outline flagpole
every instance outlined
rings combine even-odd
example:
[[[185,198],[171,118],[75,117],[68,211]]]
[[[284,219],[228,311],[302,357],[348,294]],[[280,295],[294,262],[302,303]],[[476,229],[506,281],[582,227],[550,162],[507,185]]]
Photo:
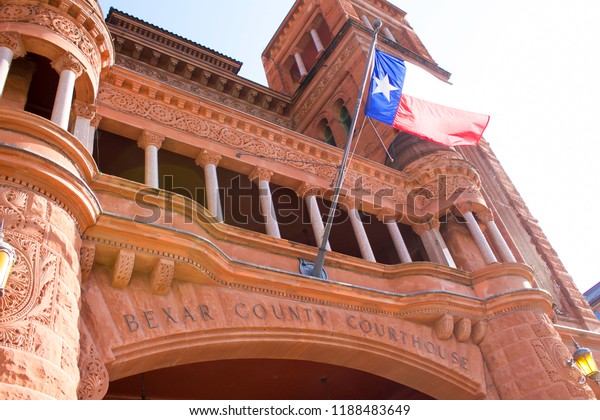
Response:
[[[339,198],[340,191],[343,184],[344,176],[353,138],[359,112],[361,105],[362,99],[367,82],[372,58],[376,43],[378,32],[382,24],[379,19],[375,19],[373,23],[374,31],[365,69],[362,84],[358,96],[352,121],[344,151],[342,161],[338,170],[338,175],[323,235],[315,263],[312,273],[313,277],[321,277],[327,250],[327,245],[332,226],[334,216]]]

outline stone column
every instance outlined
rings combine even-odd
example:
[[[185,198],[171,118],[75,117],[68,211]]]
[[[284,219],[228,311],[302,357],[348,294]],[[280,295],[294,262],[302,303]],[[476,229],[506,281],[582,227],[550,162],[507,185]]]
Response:
[[[321,192],[319,187],[312,186],[306,183],[303,183],[297,192],[300,197],[304,199],[307,206],[310,218],[312,230],[316,240],[317,247],[321,247],[321,243],[324,233],[324,225],[320,211],[315,197]],[[329,251],[332,250],[328,240],[325,248]]]
[[[456,265],[451,255],[439,230],[440,222],[436,219],[424,224],[413,225],[413,229],[420,237],[423,243],[430,261],[439,264],[448,266],[456,269]]]
[[[1,98],[10,68],[13,59],[24,56],[26,53],[20,34],[16,32],[4,32],[0,34],[0,96]]]
[[[471,206],[467,204],[457,206],[458,210],[462,213],[472,237],[477,245],[487,265],[493,264],[498,262],[494,254],[478,224],[472,212]]]
[[[401,263],[405,263],[412,262],[412,259],[402,236],[396,220],[392,219],[385,219],[384,223],[388,229],[394,245],[400,259]]]
[[[346,206],[348,215],[352,225],[363,259],[373,262],[376,262],[369,240],[361,220],[360,215],[357,209],[354,197],[345,197],[339,200],[341,204]]]
[[[81,240],[76,220],[64,207],[63,203],[56,202],[53,194],[28,183],[26,187],[18,184],[1,183],[0,188],[0,212],[4,221],[5,240],[15,248],[17,256],[5,289],[5,294],[0,300],[0,400],[15,399],[20,400],[43,399],[77,399],[77,389],[80,378],[78,359],[80,352],[80,335],[78,326],[81,292],[79,255]]]
[[[73,109],[76,117],[73,129],[73,133],[91,154],[93,150],[93,136],[89,133],[95,131],[92,129],[91,122],[95,115],[97,108],[96,106],[76,101],[73,106]]]
[[[198,154],[195,160],[196,164],[202,167],[204,171],[206,194],[207,208],[212,215],[220,222],[223,222],[223,216],[219,193],[219,188],[216,168],[222,157],[220,154],[204,149]]]
[[[267,234],[276,238],[281,238],[278,224],[272,200],[272,196],[269,183],[272,176],[273,172],[264,168],[256,167],[249,176],[250,180],[257,182],[259,190],[259,195],[261,214],[265,217],[266,232]]]
[[[294,57],[300,73],[301,78],[302,77],[306,76],[308,72],[307,71],[300,52],[296,51],[294,54]]]
[[[317,31],[314,27],[310,29],[310,34],[315,46],[318,53],[319,53],[323,52],[325,48],[324,47]]]
[[[516,260],[512,252],[508,246],[504,238],[500,232],[494,220],[493,213],[489,209],[485,211],[477,213],[477,217],[485,224],[491,236],[491,239],[495,247],[498,251],[503,262],[509,262],[513,263],[517,261]]]
[[[143,131],[138,140],[138,147],[144,149],[145,153],[145,183],[151,187],[155,188],[159,188],[158,154],[158,151],[161,147],[165,137],[159,134],[147,131]]]
[[[68,129],[69,119],[75,84],[76,79],[82,74],[84,69],[81,63],[70,53],[65,53],[52,62],[52,67],[59,73],[60,77],[51,117],[51,121],[66,130]]]
[[[485,335],[479,345],[485,364],[489,370],[491,378],[487,385],[495,388],[500,399],[539,400],[548,399],[552,400],[595,399],[592,391],[588,385],[578,383],[582,375],[576,368],[567,366],[567,362],[571,357],[571,351],[563,343],[547,314],[528,299],[529,301],[513,308],[503,306],[488,322]]]

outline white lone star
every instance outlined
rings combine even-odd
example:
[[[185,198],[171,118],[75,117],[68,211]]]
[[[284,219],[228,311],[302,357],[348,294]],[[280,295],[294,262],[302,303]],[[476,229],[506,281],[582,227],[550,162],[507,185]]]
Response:
[[[373,90],[372,94],[381,93],[385,96],[388,102],[390,101],[390,92],[395,90],[399,90],[399,88],[394,86],[390,83],[388,74],[384,74],[386,75],[380,79],[375,76],[372,76],[377,86]]]

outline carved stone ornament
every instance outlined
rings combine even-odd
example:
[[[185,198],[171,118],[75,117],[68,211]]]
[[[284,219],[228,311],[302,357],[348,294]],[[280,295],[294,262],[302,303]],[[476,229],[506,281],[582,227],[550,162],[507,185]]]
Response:
[[[204,168],[207,164],[212,164],[217,166],[222,158],[222,155],[218,153],[206,149],[202,149],[198,154],[195,161],[196,164]]]
[[[167,294],[171,286],[174,274],[174,261],[166,259],[160,259],[155,265],[151,274],[151,289],[153,294],[159,295],[163,295]]]
[[[494,217],[493,212],[489,209],[485,209],[487,210],[478,211],[476,214],[477,218],[483,223],[486,224],[492,221],[494,221]]]
[[[74,101],[73,108],[75,115],[92,120],[94,118],[97,111],[97,106],[89,104],[84,103],[79,101]]]
[[[446,313],[437,320],[434,325],[434,331],[437,337],[442,340],[447,340],[452,336],[454,329],[454,320],[452,315]]]
[[[101,359],[97,349],[88,333],[82,327],[82,331],[80,343],[81,347],[78,365],[80,373],[80,382],[77,391],[77,398],[80,400],[102,400],[108,391],[109,383],[109,375],[104,363]]]
[[[133,271],[135,260],[135,252],[130,250],[121,249],[118,254],[113,268],[113,276],[112,281],[110,285],[116,288],[125,288],[129,284]]]
[[[477,345],[482,341],[485,336],[487,329],[487,322],[483,320],[481,320],[473,325],[472,327],[471,336],[472,342]]]
[[[97,46],[92,36],[88,32],[80,23],[73,19],[66,13],[62,14],[57,12],[47,5],[37,2],[37,4],[7,3],[0,5],[0,22],[17,22],[30,24],[40,26],[60,35],[78,49],[90,62],[96,77],[98,77],[98,70],[101,66],[101,57]]]
[[[2,361],[4,376],[14,378],[14,383],[26,389],[32,384],[49,384],[56,380],[57,387],[39,386],[51,398],[75,398],[76,392],[74,382],[79,376],[77,372],[77,360],[79,349],[78,330],[77,320],[79,313],[80,281],[79,250],[81,238],[74,218],[43,189],[20,184],[15,180],[6,180],[0,186],[0,218],[4,223],[5,240],[14,247],[17,257],[9,276],[4,295],[0,302],[0,348],[14,350],[3,354],[8,358]],[[49,363],[53,368],[46,371],[42,368],[28,367],[20,362],[28,357],[35,360],[34,366],[43,366]]]
[[[155,133],[148,131],[143,131],[139,138],[137,143],[139,148],[145,149],[149,146],[154,146],[158,149],[160,149],[165,138],[165,136]]]
[[[269,182],[273,174],[273,171],[260,167],[255,167],[251,173],[250,172],[249,179],[252,181],[265,181]]]
[[[22,57],[26,55],[26,50],[24,45],[20,34],[16,32],[2,32],[0,35],[0,47],[5,47],[10,49],[13,54],[13,58],[17,58]]]
[[[83,65],[79,61],[75,56],[70,53],[65,53],[56,58],[52,63],[52,68],[54,68],[59,74],[66,70],[72,71],[78,77],[83,73],[84,69]]]
[[[317,196],[321,195],[322,191],[320,187],[309,184],[305,182],[303,182],[296,192],[301,198],[304,198],[308,196]]]
[[[82,277],[82,281],[86,281],[88,279],[91,272],[95,256],[95,244],[90,242],[86,242],[81,246],[80,256]]]
[[[469,338],[471,336],[472,326],[471,320],[468,318],[462,318],[456,323],[454,328],[454,332],[456,339],[460,342],[466,342]]]

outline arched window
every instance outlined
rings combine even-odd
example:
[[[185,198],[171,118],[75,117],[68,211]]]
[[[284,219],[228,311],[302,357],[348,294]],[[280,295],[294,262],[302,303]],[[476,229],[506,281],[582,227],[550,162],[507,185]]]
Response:
[[[327,125],[325,128],[324,133],[324,138],[326,142],[330,145],[335,146],[337,146],[335,139],[332,132],[331,128]]]
[[[346,133],[348,133],[351,127],[352,121],[351,115],[349,113],[346,107],[345,106],[341,106],[340,111],[340,120],[342,123],[346,131]]]
[[[319,125],[323,133],[324,141],[328,144],[333,146],[337,146],[333,133],[326,118],[324,118],[320,121]]]

